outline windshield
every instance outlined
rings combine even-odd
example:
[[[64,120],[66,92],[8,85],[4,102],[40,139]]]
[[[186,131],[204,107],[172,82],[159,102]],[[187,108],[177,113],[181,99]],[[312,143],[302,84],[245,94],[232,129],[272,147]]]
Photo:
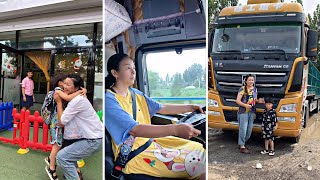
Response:
[[[200,48],[191,48],[189,49],[185,48],[178,52],[175,50],[170,49],[158,52],[154,51],[146,53],[146,60],[148,79],[149,92],[151,98],[162,103],[181,104],[205,104],[206,88],[206,61],[202,61],[205,59],[206,50],[205,46]]]
[[[260,24],[249,24],[227,25],[218,27],[215,31],[214,37],[213,48],[213,53],[219,52],[232,51],[237,51],[246,52],[260,50],[268,50],[279,49],[283,50],[287,53],[300,53],[301,29],[301,24],[297,23],[283,23],[279,24],[271,23],[262,23]]]

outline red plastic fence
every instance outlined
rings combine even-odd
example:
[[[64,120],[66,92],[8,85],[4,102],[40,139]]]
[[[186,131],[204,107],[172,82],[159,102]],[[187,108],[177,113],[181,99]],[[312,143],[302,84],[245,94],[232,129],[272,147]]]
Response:
[[[31,148],[35,150],[40,149],[38,150],[47,151],[51,151],[52,147],[52,145],[48,144],[48,135],[49,127],[44,122],[38,111],[35,111],[34,115],[30,115],[30,111],[29,110],[25,111],[23,110],[19,113],[16,112],[18,111],[14,108],[12,112],[13,117],[14,121],[13,124],[14,129],[13,132],[13,137],[12,139],[1,137],[0,136],[0,141],[7,143],[15,144],[19,144],[20,148],[24,149]],[[30,123],[33,123],[33,136],[31,141],[29,137],[30,133]],[[41,124],[43,129],[42,134],[42,142],[39,142],[39,131]],[[18,130],[19,131],[19,135],[17,138]]]

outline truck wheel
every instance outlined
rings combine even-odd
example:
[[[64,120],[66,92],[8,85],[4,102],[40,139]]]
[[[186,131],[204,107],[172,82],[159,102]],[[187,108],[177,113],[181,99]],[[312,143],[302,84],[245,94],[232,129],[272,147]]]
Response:
[[[223,129],[222,128],[222,132],[227,135],[231,135],[235,132],[233,130]]]
[[[289,138],[289,142],[295,143],[299,143],[302,131],[301,133],[300,131],[300,134],[296,137]]]

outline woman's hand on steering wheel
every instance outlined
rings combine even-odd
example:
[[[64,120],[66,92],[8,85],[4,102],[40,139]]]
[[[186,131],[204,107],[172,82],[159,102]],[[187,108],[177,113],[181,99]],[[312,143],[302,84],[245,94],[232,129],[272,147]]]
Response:
[[[191,112],[199,110],[198,111],[203,114],[204,114],[204,112],[200,106],[198,105],[190,105],[191,107],[191,111],[190,109]]]
[[[200,131],[196,129],[191,125],[187,124],[179,124],[175,126],[174,134],[179,137],[186,139],[191,139],[189,138],[195,137],[201,134],[201,131]]]

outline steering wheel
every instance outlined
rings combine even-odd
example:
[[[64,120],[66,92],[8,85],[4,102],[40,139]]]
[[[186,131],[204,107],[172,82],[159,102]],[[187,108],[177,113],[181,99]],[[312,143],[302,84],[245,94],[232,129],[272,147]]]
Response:
[[[177,123],[177,124],[181,124],[184,123],[192,125],[195,128],[201,131],[201,133],[198,137],[194,137],[197,139],[201,141],[205,146],[206,140],[206,114],[202,114],[199,110],[197,110],[180,119]],[[202,107],[202,109],[205,113],[206,110],[206,106]]]

